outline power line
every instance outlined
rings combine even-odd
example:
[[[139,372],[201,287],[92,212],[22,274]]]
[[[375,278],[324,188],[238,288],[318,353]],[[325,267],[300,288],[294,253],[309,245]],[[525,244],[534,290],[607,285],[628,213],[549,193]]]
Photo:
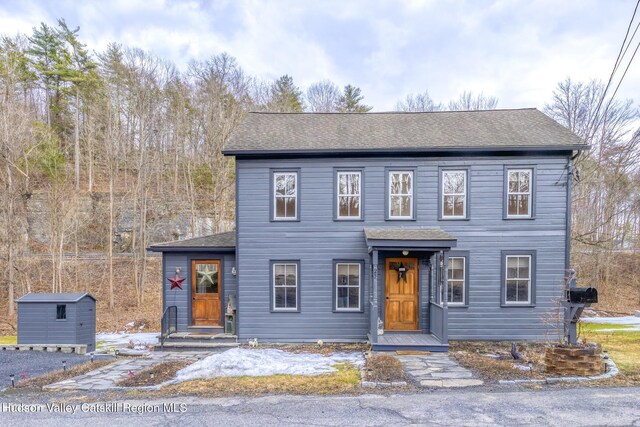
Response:
[[[630,39],[629,35],[637,12],[640,5],[640,0],[638,0],[626,31],[625,36],[621,45],[613,68],[606,86],[595,110],[590,126],[592,130],[589,136],[589,139],[593,137],[599,124],[599,113],[615,75],[635,36],[638,30],[639,22]],[[614,97],[625,76],[627,71],[637,52],[640,46],[640,42],[633,55],[628,63],[624,73],[618,84],[614,93]],[[607,109],[613,99],[613,96],[607,104]],[[627,43],[627,38],[630,41]]]

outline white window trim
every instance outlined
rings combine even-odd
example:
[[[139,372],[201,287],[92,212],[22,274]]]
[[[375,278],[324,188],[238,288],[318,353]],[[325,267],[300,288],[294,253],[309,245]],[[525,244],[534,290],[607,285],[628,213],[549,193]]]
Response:
[[[462,302],[450,302],[448,297],[449,293],[450,281],[453,280],[459,283],[460,279],[451,279],[448,275],[448,270],[447,273],[447,305],[452,306],[464,306],[466,303],[466,274],[467,276],[466,256],[452,256],[448,258],[448,262],[447,269],[449,268],[451,260],[459,258],[463,260],[462,296]]]
[[[273,311],[277,311],[294,312],[298,311],[299,300],[298,289],[298,263],[288,263],[284,262],[282,263],[273,263],[272,271],[272,275]],[[276,288],[296,288],[296,303],[295,307],[276,307]],[[276,274],[276,266],[285,266],[285,285],[281,286],[276,286],[275,278]],[[293,266],[295,267],[295,279],[296,281],[294,286],[290,286],[286,285],[286,267]],[[285,303],[286,301],[286,292],[285,294]]]
[[[336,201],[336,219],[362,219],[362,211],[363,207],[362,200],[362,171],[337,171],[336,188],[336,192],[337,196]],[[340,216],[340,197],[357,197],[359,200],[359,205],[360,207],[358,216],[350,215],[352,216]],[[358,194],[340,194],[340,179],[341,175],[353,175],[358,174]]]
[[[334,303],[336,311],[352,311],[357,312],[361,311],[362,273],[361,263],[353,262],[337,262],[335,269],[335,299]],[[350,267],[356,265],[357,265],[359,274],[358,277],[359,278],[358,287],[359,292],[358,295],[358,304],[357,308],[338,308],[338,288],[341,287],[351,288],[356,286],[349,286],[351,285],[343,286],[338,286],[338,273],[340,265],[346,265]]]
[[[447,219],[467,219],[467,170],[463,169],[455,170],[451,170],[443,170],[441,180],[442,181],[441,188],[441,207],[442,211],[441,214],[442,218]],[[445,175],[449,173],[463,173],[464,178],[463,189],[463,193],[451,193],[445,194],[444,186],[445,182]],[[463,215],[445,215],[445,196],[463,196]]]
[[[505,264],[504,279],[504,304],[517,306],[522,305],[531,305],[532,280],[532,255],[506,255],[504,263]],[[510,280],[519,280],[517,281],[528,280],[528,288],[527,301],[508,301],[507,290],[507,282]],[[528,278],[508,278],[508,258],[528,258],[529,262],[529,271]]]
[[[410,170],[393,170],[389,171],[388,180],[388,219],[414,219],[414,202],[413,197],[415,189],[414,171]],[[392,194],[391,190],[392,186],[392,175],[396,174],[409,174],[411,177],[411,191],[407,194]],[[408,196],[410,201],[409,210],[409,216],[394,216],[391,214],[392,210],[392,204],[391,202],[392,196]]]
[[[273,175],[273,219],[276,221],[296,221],[298,218],[298,173],[294,171],[290,172],[274,172]],[[293,196],[287,195],[278,195],[276,191],[276,183],[278,176],[286,176],[289,175],[294,175],[295,194]],[[278,216],[277,211],[277,199],[280,198],[292,198],[292,196],[295,200],[295,207],[294,212],[296,214],[292,217],[284,217]],[[285,211],[286,209],[286,203],[285,205]]]
[[[506,204],[507,218],[532,218],[532,202],[533,196],[532,192],[533,186],[533,169],[525,168],[515,168],[513,169],[507,168],[507,185]],[[509,189],[509,173],[514,172],[520,173],[524,172],[529,174],[529,192],[511,192]],[[529,199],[528,206],[528,214],[509,214],[509,195],[528,195]]]

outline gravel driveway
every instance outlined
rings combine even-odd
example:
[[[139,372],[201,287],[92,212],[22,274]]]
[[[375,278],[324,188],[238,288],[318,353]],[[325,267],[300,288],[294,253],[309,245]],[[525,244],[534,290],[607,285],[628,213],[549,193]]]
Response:
[[[13,373],[18,381],[21,377],[22,372],[26,372],[28,378],[40,375],[57,370],[62,369],[62,361],[66,360],[67,366],[71,366],[83,363],[89,361],[89,357],[84,355],[57,353],[59,352],[25,351],[4,351],[0,350],[0,390],[10,385],[10,380],[9,375]]]

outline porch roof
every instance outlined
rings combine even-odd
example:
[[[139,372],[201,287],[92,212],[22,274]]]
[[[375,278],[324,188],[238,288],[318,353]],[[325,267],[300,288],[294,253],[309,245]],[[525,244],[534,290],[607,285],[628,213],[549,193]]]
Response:
[[[235,231],[231,231],[188,239],[167,242],[155,244],[147,248],[149,251],[158,252],[191,252],[196,251],[219,252],[235,252],[236,240]]]
[[[457,240],[455,237],[443,230],[434,228],[414,227],[386,228],[365,228],[364,232],[367,245],[370,249],[378,248],[391,249],[448,249],[457,246]]]

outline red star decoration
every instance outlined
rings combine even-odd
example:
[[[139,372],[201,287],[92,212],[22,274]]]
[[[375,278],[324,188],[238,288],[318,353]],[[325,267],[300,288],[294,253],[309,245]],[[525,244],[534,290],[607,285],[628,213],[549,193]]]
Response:
[[[176,272],[173,278],[168,278],[168,279],[171,284],[170,290],[171,289],[172,290],[175,288],[183,289],[181,283],[187,279],[185,278],[180,278]]]

